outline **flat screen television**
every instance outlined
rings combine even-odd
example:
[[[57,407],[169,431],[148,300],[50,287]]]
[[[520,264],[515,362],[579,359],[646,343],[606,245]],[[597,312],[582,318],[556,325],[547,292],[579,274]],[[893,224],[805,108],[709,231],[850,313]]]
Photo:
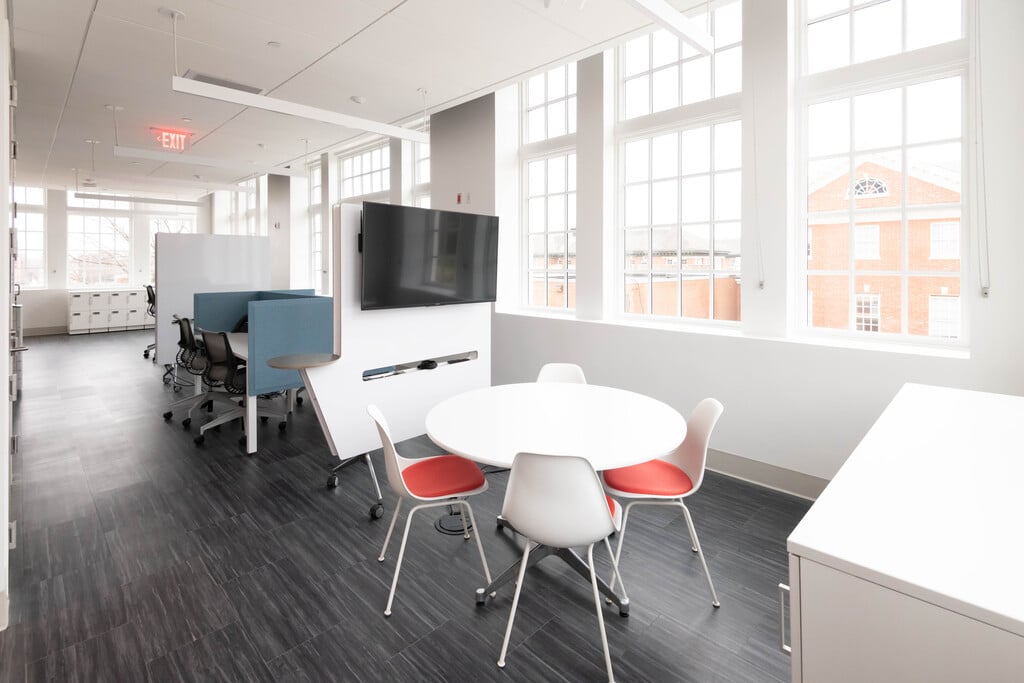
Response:
[[[370,202],[363,202],[361,240],[362,259],[361,308],[365,310],[485,302],[495,302],[498,246],[498,217]]]

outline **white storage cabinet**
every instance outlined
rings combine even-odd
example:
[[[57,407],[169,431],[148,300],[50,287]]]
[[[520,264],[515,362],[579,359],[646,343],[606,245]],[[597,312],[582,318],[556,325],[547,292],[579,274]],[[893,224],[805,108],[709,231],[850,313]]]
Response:
[[[1021,683],[1024,679],[1024,498],[1019,490],[1024,477],[1024,397],[909,384],[903,387],[788,539],[790,558],[790,628],[793,683],[893,682],[962,683]]]
[[[78,334],[152,328],[154,320],[146,315],[146,294],[144,290],[74,290],[68,292],[68,334]]]

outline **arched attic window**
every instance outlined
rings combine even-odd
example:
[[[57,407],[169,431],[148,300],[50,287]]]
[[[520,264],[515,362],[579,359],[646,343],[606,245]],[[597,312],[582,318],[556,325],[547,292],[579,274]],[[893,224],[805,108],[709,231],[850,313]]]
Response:
[[[888,194],[889,190],[885,181],[878,178],[870,177],[865,177],[856,181],[853,187],[853,195],[859,197],[884,196]]]

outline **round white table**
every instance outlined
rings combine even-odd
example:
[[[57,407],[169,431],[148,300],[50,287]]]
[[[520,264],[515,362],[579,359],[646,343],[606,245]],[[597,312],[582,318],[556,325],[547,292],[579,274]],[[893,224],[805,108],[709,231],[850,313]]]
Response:
[[[516,453],[523,452],[585,457],[597,471],[635,464],[667,455],[681,444],[686,434],[686,422],[678,412],[661,401],[629,391],[596,385],[559,383],[526,383],[494,386],[459,394],[436,405],[426,416],[426,431],[431,440],[449,452],[483,463],[500,467],[511,467]],[[589,567],[572,548],[539,547],[530,554],[529,567],[550,555],[558,556],[589,582]],[[519,568],[517,562],[494,579],[488,587],[476,589],[476,601],[481,604],[500,586],[515,579]],[[629,601],[620,597],[599,577],[598,588],[605,596],[617,604],[622,616],[628,616]],[[511,528],[500,516],[498,526]]]
[[[489,465],[509,468],[518,452],[581,456],[588,459],[596,471],[631,465],[667,455],[677,448],[686,436],[686,422],[677,411],[661,401],[629,391],[596,385],[559,383],[525,383],[487,387],[457,395],[438,404],[426,416],[426,431],[431,440],[449,452]]]

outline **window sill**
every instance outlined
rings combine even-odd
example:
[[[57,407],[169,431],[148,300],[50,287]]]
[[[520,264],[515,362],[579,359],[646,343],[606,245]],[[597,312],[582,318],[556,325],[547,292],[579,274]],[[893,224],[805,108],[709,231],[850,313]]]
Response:
[[[497,309],[493,312],[503,315],[573,322],[581,324],[605,325],[719,337],[778,343],[785,343],[860,351],[962,360],[969,360],[971,356],[969,348],[931,345],[911,342],[861,340],[810,334],[796,334],[784,337],[778,337],[763,335],[745,334],[738,323],[712,323],[704,324],[682,321],[654,320],[624,317],[598,320],[576,318],[572,311],[561,313],[536,309]]]

